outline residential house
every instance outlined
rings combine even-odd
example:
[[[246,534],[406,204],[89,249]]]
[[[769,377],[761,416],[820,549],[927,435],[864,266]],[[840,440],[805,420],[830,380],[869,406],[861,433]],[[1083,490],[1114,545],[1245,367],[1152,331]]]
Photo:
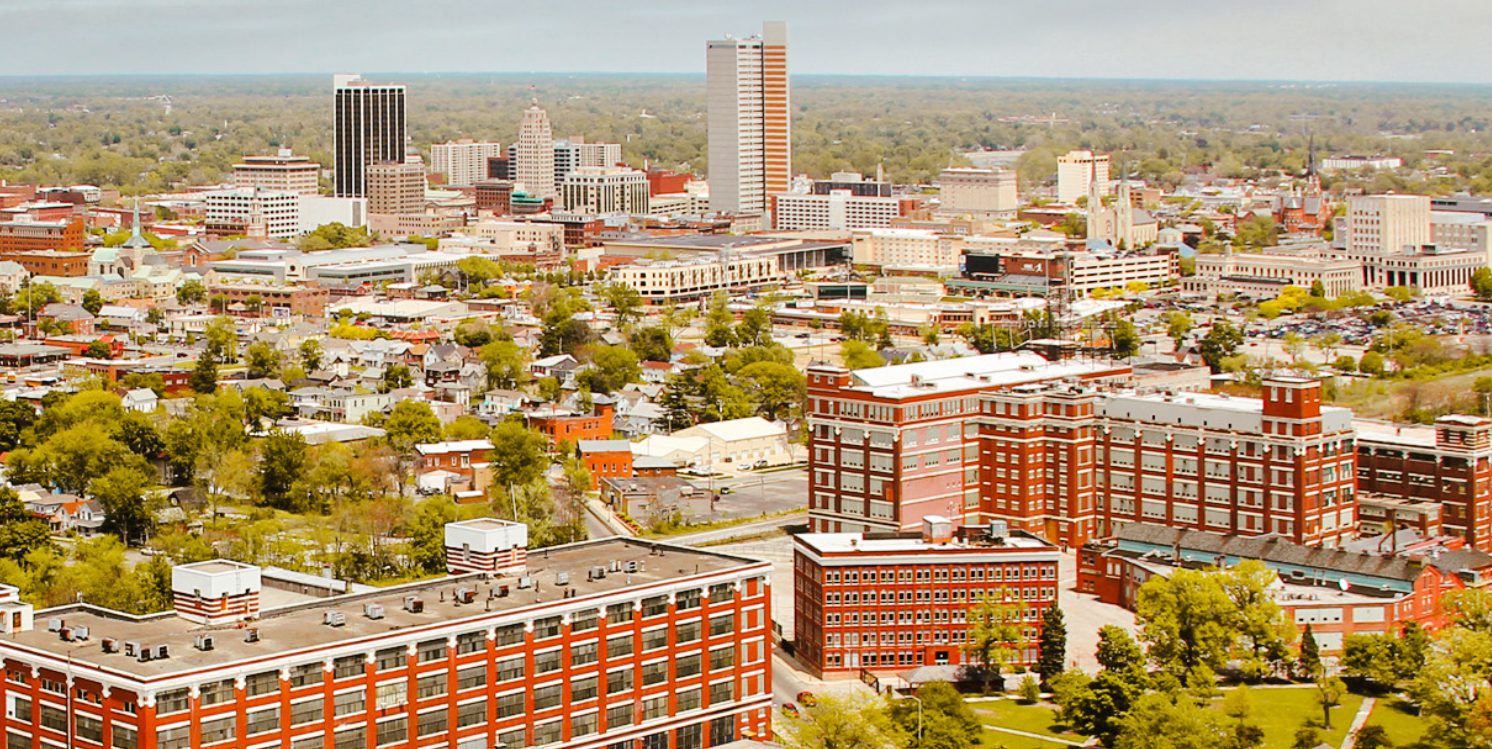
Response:
[[[580,369],[580,364],[574,357],[568,354],[563,354],[536,360],[530,364],[530,370],[535,378],[554,377],[563,385],[573,384],[577,370]]]
[[[159,404],[159,398],[154,391],[148,388],[138,388],[127,391],[121,398],[121,404],[125,410],[146,413],[153,413]]]
[[[708,519],[712,513],[712,498],[710,494],[677,477],[658,477],[608,478],[599,481],[601,498],[613,511],[632,519],[634,523],[645,525],[662,520],[689,522]]]
[[[591,489],[598,488],[598,481],[604,478],[630,478],[634,476],[633,459],[630,443],[626,440],[580,440],[577,444],[577,453],[592,477]]]
[[[483,493],[491,483],[492,477],[490,456],[493,446],[490,441],[483,439],[420,444],[415,447],[418,460],[416,467],[417,487],[424,494],[444,493],[451,494],[471,492]]]
[[[606,440],[611,438],[614,432],[614,407],[598,403],[590,413],[560,408],[552,408],[527,412],[525,416],[529,426],[543,433],[553,446],[563,442],[577,443],[581,440]]]
[[[71,333],[79,335],[92,335],[96,329],[96,317],[79,304],[71,304],[58,302],[45,305],[37,315],[38,321],[53,321],[66,324]]]

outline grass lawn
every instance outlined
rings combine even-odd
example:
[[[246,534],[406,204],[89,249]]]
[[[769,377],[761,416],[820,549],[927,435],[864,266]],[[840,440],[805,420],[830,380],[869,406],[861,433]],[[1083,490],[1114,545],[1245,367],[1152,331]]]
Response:
[[[970,703],[983,723],[1051,737],[1080,742],[1082,737],[1064,732],[1056,723],[1056,709],[1048,703],[1038,703],[1027,705],[1011,699]],[[1000,741],[1008,747],[1016,746],[1010,741]],[[1010,739],[1022,738],[1003,734]],[[1000,733],[987,731],[986,735]]]
[[[1056,740],[1049,741],[1001,732],[987,728],[982,732],[980,749],[1061,749],[1065,744]]]
[[[1309,719],[1320,721],[1322,712],[1316,699],[1317,691],[1315,687],[1250,689],[1253,719],[1263,727],[1265,734],[1263,749],[1289,749],[1293,745],[1295,731]],[[1340,705],[1332,709],[1332,729],[1322,731],[1324,743],[1339,747],[1363,699],[1360,695],[1346,694]],[[1213,705],[1220,710],[1220,700]]]
[[[1420,717],[1415,714],[1410,706],[1399,697],[1378,699],[1366,725],[1375,725],[1382,726],[1395,746],[1411,746],[1423,739],[1424,729]]]

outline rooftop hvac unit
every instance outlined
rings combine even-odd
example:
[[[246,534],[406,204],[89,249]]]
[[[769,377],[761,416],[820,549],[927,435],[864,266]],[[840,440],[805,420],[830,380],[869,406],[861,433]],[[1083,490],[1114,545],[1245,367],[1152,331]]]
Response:
[[[423,600],[413,595],[404,597],[403,607],[406,611],[412,613],[422,613],[424,606]]]
[[[152,654],[150,648],[142,648],[138,653],[136,657],[139,662],[147,662],[152,660]]]
[[[496,587],[496,593],[497,597],[507,597],[510,593],[510,586],[507,584],[502,584]]]
[[[139,655],[143,651],[140,645],[137,641],[124,641],[124,655],[132,657]]]
[[[570,576],[568,572],[563,572],[563,571],[556,574],[555,584],[559,586],[565,586],[569,584],[570,580]]]
[[[103,652],[108,653],[116,653],[119,649],[119,641],[114,638],[103,638],[101,642]]]
[[[339,627],[344,626],[346,621],[345,614],[338,611],[329,611],[324,613],[323,623],[328,626]]]
[[[82,641],[88,640],[91,633],[89,627],[85,626],[76,626],[72,628],[72,639]]]
[[[371,603],[364,604],[364,611],[365,615],[368,619],[377,620],[384,618],[385,613],[384,608],[381,604]]]
[[[72,628],[64,627],[58,630],[59,637],[62,641],[69,642],[73,641],[73,633],[71,629]]]
[[[214,638],[210,635],[198,635],[194,637],[194,647],[200,651],[210,651],[214,649]]]
[[[476,592],[473,588],[460,588],[456,592],[455,597],[457,604],[469,604],[475,602]]]
[[[60,632],[64,626],[64,621],[59,618],[49,618],[47,625],[48,631],[55,633]]]
[[[610,563],[610,572],[619,572],[621,569],[621,564],[620,560],[613,559]]]
[[[598,580],[606,578],[607,570],[605,566],[594,566],[589,570],[588,580]]]
[[[640,567],[639,563],[636,561],[627,561],[624,566],[625,571],[629,574],[633,574],[638,572]]]
[[[520,576],[517,581],[517,586],[520,590],[529,588],[533,586],[533,579],[529,576]]]
[[[162,644],[154,647],[152,653],[153,658],[158,660],[161,659],[165,659],[169,657],[169,649],[167,645]]]
[[[256,643],[260,641],[260,636],[258,628],[251,628],[245,631],[244,641],[247,643]]]

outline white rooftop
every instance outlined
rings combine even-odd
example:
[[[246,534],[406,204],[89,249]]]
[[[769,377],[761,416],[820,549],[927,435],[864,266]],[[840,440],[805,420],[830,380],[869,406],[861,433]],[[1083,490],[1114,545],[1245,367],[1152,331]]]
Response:
[[[869,391],[877,397],[896,398],[973,389],[1012,385],[1030,381],[1060,379],[1094,374],[1113,369],[1116,365],[1106,361],[1077,360],[1051,362],[1033,352],[1005,352],[984,355],[857,370],[853,371],[854,387]]]
[[[1353,426],[1361,440],[1394,444],[1410,447],[1434,448],[1436,444],[1436,433],[1434,428],[1429,426],[1400,424],[1359,419],[1353,421]]]
[[[1034,537],[1013,534],[1007,537],[1003,546],[983,544],[970,544],[956,539],[948,542],[938,543],[929,542],[922,536],[867,538],[863,533],[806,533],[795,536],[796,540],[821,552],[828,553],[843,553],[856,552],[869,553],[950,550],[988,549],[995,551],[1012,548],[1032,550],[1047,550],[1055,555],[1060,552],[1055,546]]]

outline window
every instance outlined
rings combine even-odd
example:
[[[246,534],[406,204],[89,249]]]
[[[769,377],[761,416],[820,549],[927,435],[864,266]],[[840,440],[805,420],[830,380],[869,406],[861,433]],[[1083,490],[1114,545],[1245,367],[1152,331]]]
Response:
[[[375,655],[377,670],[381,671],[402,668],[407,665],[407,650],[401,646],[394,648],[387,648],[377,651]]]
[[[20,697],[12,697],[9,702],[7,712],[7,716],[22,722],[31,722],[32,704],[31,700]]]
[[[112,727],[112,747],[115,749],[137,749],[138,745],[138,735],[135,728],[115,723]],[[26,747],[29,749],[29,742]]]
[[[681,610],[693,609],[700,607],[701,595],[700,590],[690,590],[676,593],[675,598],[675,610]]]
[[[457,706],[457,727],[465,727],[487,722],[486,701],[478,701]]]
[[[538,688],[533,691],[534,699],[534,710],[537,711],[560,706],[562,698],[562,685],[556,684],[547,686]]]
[[[74,717],[74,728],[75,736],[92,743],[102,743],[102,722],[99,718],[77,713]]]
[[[735,665],[735,646],[729,646],[710,651],[710,667],[712,671],[725,669]]]
[[[522,643],[524,639],[524,627],[520,624],[515,624],[498,628],[497,633],[497,644],[500,646],[512,645]]]
[[[293,688],[323,683],[324,675],[323,665],[318,662],[299,665],[292,668],[290,674],[290,683]]]
[[[423,713],[418,716],[417,733],[421,737],[446,732],[448,725],[448,711],[443,708],[438,710]]]
[[[669,732],[665,731],[647,735],[643,737],[643,749],[668,749],[669,745]]]
[[[526,729],[522,727],[503,732],[497,734],[497,744],[503,746],[507,749],[523,749],[527,746],[526,739]]]
[[[497,718],[513,717],[524,713],[524,692],[517,692],[498,696],[496,701],[497,705]]]
[[[419,676],[417,682],[417,697],[419,699],[447,694],[448,674],[444,670]]]
[[[189,708],[189,691],[183,688],[164,692],[157,696],[157,715],[162,715],[185,711]]]
[[[540,746],[559,742],[562,737],[562,722],[557,720],[552,722],[535,726],[534,731],[534,746]]]
[[[574,680],[571,684],[571,702],[577,702],[592,699],[598,696],[598,677],[594,675]]]
[[[407,717],[400,716],[377,724],[376,742],[378,746],[402,742],[408,739]]]
[[[363,712],[365,708],[365,691],[360,689],[346,692],[334,696],[334,716],[341,716]]]
[[[13,732],[7,732],[6,737],[6,749],[31,749],[32,743],[29,736]]]
[[[628,622],[632,620],[633,612],[633,606],[629,603],[621,603],[606,606],[606,619],[609,624],[615,624]]]
[[[323,700],[319,697],[301,702],[291,704],[291,725],[302,725],[308,723],[321,721],[323,717]]]
[[[599,648],[597,642],[592,641],[572,646],[571,651],[571,666],[578,666],[597,662]]]
[[[608,638],[606,642],[606,646],[608,657],[612,658],[626,656],[633,653],[633,636],[630,634],[626,634]]]
[[[732,632],[734,629],[734,613],[726,613],[726,614],[714,616],[710,618],[710,636],[718,636]]]
[[[201,743],[205,745],[235,739],[236,716],[230,715],[223,717],[202,721],[200,725],[201,737]]]
[[[709,590],[709,599],[711,603],[722,603],[730,601],[734,596],[734,586],[729,583],[712,585]]]
[[[723,681],[717,683],[711,684],[709,688],[709,701],[712,706],[731,701],[734,699],[734,685],[733,681]]]
[[[447,640],[433,640],[422,642],[418,645],[417,653],[418,657],[418,662],[423,663],[442,659],[446,657],[448,653],[448,649]]]
[[[681,727],[676,731],[676,745],[677,749],[698,749],[702,746],[701,741],[702,727],[698,724]]]
[[[576,614],[572,619],[571,626],[571,632],[580,632],[595,629],[598,625],[599,617],[595,611]]]
[[[701,670],[701,655],[697,653],[676,658],[676,678],[684,678],[694,676],[699,674]]]
[[[633,688],[633,671],[629,668],[608,672],[607,677],[607,694],[613,694],[623,692]]]
[[[378,684],[376,694],[376,707],[380,710],[403,705],[407,703],[407,682],[401,680],[393,682]]]
[[[625,703],[618,705],[613,705],[608,707],[606,720],[608,729],[631,725],[633,718],[633,703]]]
[[[324,745],[323,734],[319,733],[296,737],[291,741],[291,749],[321,749]]]
[[[679,713],[688,710],[698,709],[701,705],[701,698],[702,690],[698,687],[682,691],[677,694],[677,703],[676,708]]]
[[[366,746],[366,729],[360,726],[354,728],[337,731],[334,735],[334,749],[364,749]]]
[[[519,656],[498,661],[497,666],[497,677],[498,681],[504,681],[521,678],[525,676],[525,660],[523,656]]]
[[[644,618],[661,615],[667,612],[667,596],[655,596],[643,599],[642,604],[642,614]]]
[[[570,719],[570,731],[572,739],[596,733],[598,721],[598,713],[593,712],[583,715],[575,716]]]
[[[157,729],[156,749],[188,749],[190,745],[190,726],[184,724]]]
[[[457,640],[457,654],[468,654],[478,652],[486,649],[486,636],[484,632],[474,632],[461,634]]]
[[[333,662],[334,666],[333,671],[335,679],[344,679],[360,675],[365,672],[365,657],[360,655],[354,655],[336,658]]]
[[[230,679],[203,684],[199,688],[199,703],[203,706],[217,705],[234,699],[234,681]]]
[[[668,643],[668,633],[666,627],[659,627],[651,630],[647,630],[642,633],[642,650],[647,651],[666,647]]]
[[[710,746],[720,746],[733,742],[736,738],[736,716],[729,716],[714,719],[710,721]]]
[[[459,691],[487,685],[487,671],[485,665],[478,665],[459,670],[457,673],[457,690]]]
[[[643,665],[643,685],[646,686],[661,683],[667,680],[668,676],[668,661],[661,661]]]
[[[534,635],[535,639],[545,639],[559,636],[561,632],[561,617],[556,616],[554,617],[548,617],[534,621]]]
[[[534,654],[534,670],[535,674],[541,674],[559,670],[562,665],[562,652],[557,649]]]
[[[269,671],[249,675],[246,679],[245,689],[246,695],[251,697],[276,692],[280,688],[279,676],[277,672]]]
[[[250,712],[246,715],[246,733],[250,735],[278,730],[280,726],[280,709],[278,705]]]
[[[668,695],[661,695],[653,698],[646,699],[643,704],[644,716],[645,720],[668,716]]]

